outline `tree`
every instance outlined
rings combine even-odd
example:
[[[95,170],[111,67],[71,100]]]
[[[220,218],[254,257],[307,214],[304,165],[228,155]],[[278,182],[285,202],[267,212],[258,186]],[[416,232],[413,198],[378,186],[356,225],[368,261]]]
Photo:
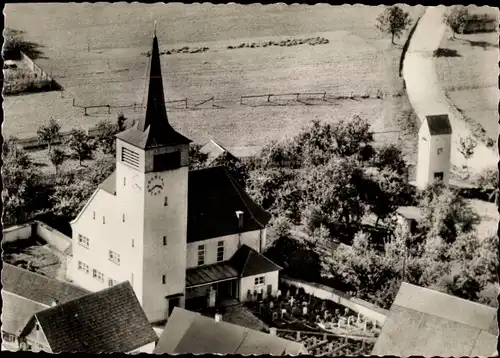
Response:
[[[42,144],[48,145],[48,152],[50,153],[51,149],[51,145],[62,138],[60,131],[61,128],[57,121],[51,118],[48,124],[42,126],[38,129],[37,133],[38,141]]]
[[[232,178],[236,180],[236,181],[241,187],[245,188],[247,179],[249,175],[247,166],[242,161],[237,158],[226,152],[214,159],[214,161],[208,166],[212,167],[217,166],[224,166],[228,171]]]
[[[59,168],[63,163],[66,159],[66,155],[65,152],[57,148],[54,149],[54,150],[49,153],[49,158],[51,162],[54,166],[56,171],[56,175],[58,174]]]
[[[386,168],[395,171],[399,175],[406,175],[407,169],[407,164],[404,158],[403,152],[400,148],[393,144],[388,144],[390,145],[385,145],[375,151],[375,154],[372,158],[372,163],[377,169],[382,170]]]
[[[477,142],[472,136],[468,136],[464,138],[462,136],[460,139],[460,146],[458,150],[463,156],[466,161],[466,162],[474,155],[474,151],[477,145]]]
[[[411,25],[412,21],[408,12],[403,11],[399,6],[395,5],[390,7],[386,7],[383,12],[383,13],[378,16],[377,21],[376,28],[382,32],[385,33],[391,34],[392,38],[390,43],[395,44],[394,39],[395,37],[399,38],[406,29]]]
[[[127,127],[126,123],[128,119],[125,116],[122,112],[119,112],[117,116],[117,131],[118,133],[124,131]]]
[[[95,127],[98,132],[96,138],[96,142],[99,147],[103,153],[108,154],[114,154],[116,149],[115,144],[116,143],[115,136],[117,133],[117,125],[113,125],[109,120],[101,120]]]
[[[86,159],[90,159],[95,148],[95,144],[89,136],[82,130],[73,130],[67,142],[69,147],[75,154],[78,158],[80,166],[82,166],[82,161]]]
[[[458,5],[452,7],[443,17],[443,22],[448,26],[449,26],[453,33],[453,38],[457,38],[454,36],[458,33],[462,33],[465,28],[469,16],[467,7]]]
[[[489,167],[491,168],[486,168],[481,171],[478,176],[475,183],[479,186],[482,191],[486,193],[490,193],[488,199],[491,201],[496,202],[498,201],[499,187],[499,173],[497,167]]]
[[[208,155],[209,154],[201,152],[202,145],[198,144],[191,144],[189,147],[189,166],[190,170],[201,169],[207,167]]]
[[[83,207],[94,191],[95,187],[92,183],[87,180],[79,180],[66,185],[56,185],[54,194],[52,196],[52,210],[53,214],[70,219],[74,218]]]
[[[478,215],[464,198],[460,196],[458,192],[442,185],[439,183],[428,187],[422,194],[419,205],[422,211],[423,217],[421,224],[428,236],[441,236],[446,243],[453,243],[459,234],[472,232],[480,221],[480,219]]]
[[[21,51],[23,52],[32,59],[38,59],[42,53],[39,49],[40,45],[32,42],[26,41],[23,37],[24,31],[14,29],[10,28],[5,28],[3,33],[4,39],[4,44],[2,50],[2,57],[6,60],[17,60],[21,58]]]
[[[3,143],[2,189],[3,219],[4,225],[13,225],[22,223],[28,220],[36,214],[47,204],[46,191],[42,190],[41,181],[41,174],[38,170],[32,163],[28,155],[21,147],[17,145],[15,138],[10,138]]]

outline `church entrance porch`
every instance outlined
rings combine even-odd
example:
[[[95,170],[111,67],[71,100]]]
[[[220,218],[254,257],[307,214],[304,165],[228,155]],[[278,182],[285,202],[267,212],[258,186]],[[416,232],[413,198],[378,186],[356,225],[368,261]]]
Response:
[[[231,279],[229,280],[217,282],[195,287],[186,287],[186,295],[185,308],[189,310],[197,311],[209,308],[219,307],[234,304],[239,302],[238,291],[239,293],[239,283],[238,279]]]

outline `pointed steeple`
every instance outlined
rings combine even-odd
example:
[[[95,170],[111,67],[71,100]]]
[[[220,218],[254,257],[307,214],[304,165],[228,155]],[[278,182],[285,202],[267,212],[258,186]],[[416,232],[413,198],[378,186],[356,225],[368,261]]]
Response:
[[[191,141],[176,131],[170,124],[168,120],[166,108],[162,77],[160,55],[158,40],[156,36],[156,21],[155,23],[152,48],[150,59],[150,67],[147,88],[148,90],[145,115],[141,117],[136,127],[124,132],[118,134],[118,137],[134,145],[144,149],[154,147],[173,145],[186,144],[190,143]],[[140,133],[132,133],[133,131]]]

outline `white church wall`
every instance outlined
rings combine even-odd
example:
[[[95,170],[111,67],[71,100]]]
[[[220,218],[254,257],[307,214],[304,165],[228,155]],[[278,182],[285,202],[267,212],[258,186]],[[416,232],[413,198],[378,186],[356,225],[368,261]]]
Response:
[[[417,186],[422,189],[426,187],[428,182],[429,177],[430,155],[429,157],[431,146],[431,138],[430,133],[428,129],[427,123],[424,121],[419,131],[418,146],[418,154],[417,173],[416,178],[417,182]]]
[[[145,190],[144,223],[144,237],[145,243],[144,248],[143,275],[144,279],[143,306],[147,316],[152,321],[166,319],[168,306],[166,296],[184,293],[186,269],[187,202],[188,188],[188,166],[177,169],[158,173],[147,173],[146,180],[153,175],[160,175],[164,180],[164,187],[159,195],[152,195]],[[164,236],[166,240],[166,245],[164,245]],[[164,204],[167,197],[167,205]]]
[[[249,289],[253,296],[254,291],[261,292],[259,291],[263,290],[263,298],[266,298],[268,293],[268,285],[272,286],[271,294],[274,295],[277,293],[278,287],[279,275],[279,271],[273,271],[264,274],[252,276],[245,277],[240,280],[240,301],[244,302],[248,300],[248,293]],[[264,285],[255,285],[255,279],[264,275]]]
[[[71,277],[75,283],[91,291],[97,291],[109,287],[109,279],[119,282],[130,281],[139,300],[142,304],[141,263],[137,258],[142,256],[142,249],[139,237],[133,248],[130,227],[137,225],[131,217],[123,223],[122,206],[117,201],[117,197],[99,189],[78,218],[72,225],[73,237],[71,268]],[[120,258],[119,264],[110,260],[109,254],[110,250],[118,254]],[[89,248],[79,243],[79,234],[89,239]],[[79,260],[88,266],[88,273],[78,269]],[[102,280],[92,276],[94,268],[102,274]],[[134,282],[132,282],[132,273],[134,273]]]
[[[234,234],[221,237],[189,243],[187,245],[187,268],[190,268],[198,266],[198,245],[205,245],[205,265],[213,264],[217,262],[217,254],[218,242],[224,241],[224,261],[230,259],[238,249],[238,234]],[[241,234],[241,245],[245,244],[259,252],[261,231],[263,232],[262,236],[265,243],[265,230],[257,230],[253,231],[245,232]]]

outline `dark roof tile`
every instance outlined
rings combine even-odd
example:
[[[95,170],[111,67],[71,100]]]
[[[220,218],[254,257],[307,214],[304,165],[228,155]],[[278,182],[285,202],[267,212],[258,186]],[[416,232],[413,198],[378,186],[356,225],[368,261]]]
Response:
[[[426,116],[426,120],[428,124],[429,130],[431,135],[447,135],[452,134],[452,129],[451,124],[449,120],[448,115],[429,115],[431,116]]]
[[[245,277],[257,275],[269,272],[281,270],[282,268],[274,263],[263,255],[246,245],[242,245],[230,260],[235,268],[237,269],[241,277]]]
[[[35,316],[40,324],[50,346],[53,352],[83,352],[96,353],[129,352],[145,345],[156,341],[158,337],[149,323],[143,310],[129,282],[125,282],[114,286],[39,312]]]

